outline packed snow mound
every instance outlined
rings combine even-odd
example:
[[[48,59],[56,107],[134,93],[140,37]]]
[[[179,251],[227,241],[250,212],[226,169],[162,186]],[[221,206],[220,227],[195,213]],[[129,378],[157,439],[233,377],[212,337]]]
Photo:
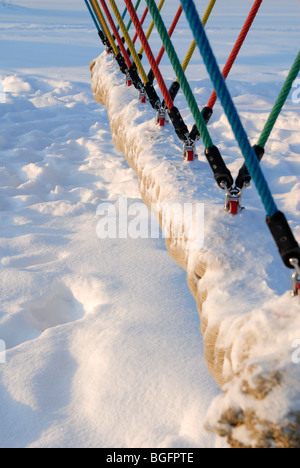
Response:
[[[138,203],[143,206],[136,175],[113,144],[105,107],[100,109],[93,97],[89,83],[75,83],[66,79],[31,75],[2,73],[6,100],[0,106],[0,214],[1,226],[0,249],[0,345],[1,447],[75,448],[114,447],[214,447],[215,437],[205,431],[203,424],[206,408],[220,391],[207,370],[198,334],[199,320],[182,271],[165,251],[163,239],[99,239],[96,231],[100,218],[97,214],[98,206],[107,203],[116,207],[120,198],[127,199],[130,207]],[[5,342],[5,357],[1,348]]]
[[[190,249],[184,223],[180,226],[171,220],[169,226],[161,226],[172,234],[167,241],[169,252],[187,272],[188,282],[199,310],[207,364],[212,374],[224,391],[212,404],[207,417],[207,426],[226,439],[232,447],[291,447],[300,446],[299,432],[300,410],[300,370],[293,356],[294,346],[300,336],[300,303],[290,296],[290,273],[283,266],[265,222],[265,215],[255,188],[250,189],[244,198],[247,208],[238,217],[231,217],[222,210],[222,192],[215,186],[207,163],[200,152],[198,160],[186,165],[180,158],[181,149],[172,127],[157,129],[152,109],[140,103],[135,90],[126,88],[117,66],[105,52],[91,64],[93,90],[97,101],[107,107],[114,141],[138,176],[140,189],[143,199],[150,208],[154,206],[160,220],[169,218],[165,212],[176,203],[182,206],[186,203],[205,204],[204,245],[201,249]],[[264,161],[264,170],[272,179],[272,189],[291,220],[292,225],[299,239],[300,227],[296,219],[300,208],[300,194],[297,180],[294,175],[300,168],[298,149],[300,142],[297,112],[288,107],[282,114]],[[240,95],[241,85],[236,91],[247,129],[252,137],[257,136],[267,117],[266,109],[272,108],[272,99],[260,94],[251,97],[251,101],[256,100],[261,111],[249,112],[249,94]],[[220,146],[231,169],[237,171],[242,162],[225,118],[220,114],[212,125],[221,142]],[[249,84],[245,82],[242,87],[249,88]],[[188,116],[188,110],[184,110],[184,115]],[[282,163],[282,152],[286,157]]]

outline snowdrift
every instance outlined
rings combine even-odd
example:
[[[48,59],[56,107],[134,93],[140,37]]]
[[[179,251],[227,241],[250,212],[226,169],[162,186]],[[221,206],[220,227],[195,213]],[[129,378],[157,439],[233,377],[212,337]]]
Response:
[[[170,125],[162,129],[157,129],[152,109],[138,102],[136,89],[126,88],[116,65],[108,55],[104,53],[91,63],[92,87],[96,101],[107,107],[114,143],[125,156],[129,164],[138,175],[140,192],[147,206],[155,209],[163,229],[170,229],[170,237],[166,239],[166,245],[171,255],[187,273],[187,280],[199,312],[208,368],[224,392],[214,400],[206,416],[206,427],[227,439],[231,447],[276,447],[284,448],[300,446],[300,372],[298,356],[297,341],[300,336],[300,304],[286,292],[290,279],[289,272],[285,271],[265,225],[264,214],[254,187],[249,192],[246,210],[237,217],[232,218],[222,211],[222,194],[214,184],[207,164],[199,148],[199,160],[187,165],[181,159],[181,147]],[[189,227],[170,212],[170,206],[181,206],[185,203],[205,203],[204,246],[198,249],[190,248],[191,232]]]

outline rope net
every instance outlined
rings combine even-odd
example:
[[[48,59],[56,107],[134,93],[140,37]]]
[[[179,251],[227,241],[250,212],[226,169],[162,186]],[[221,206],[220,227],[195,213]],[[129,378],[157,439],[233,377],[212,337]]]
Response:
[[[247,45],[247,39],[264,0],[255,0],[253,4],[222,72],[219,66],[205,30],[209,19],[213,25],[215,0],[209,0],[201,19],[193,0],[180,0],[180,5],[171,24],[167,25],[163,13],[168,4],[168,0],[138,0],[135,4],[130,0],[119,0],[118,5],[115,0],[84,0],[102,42],[115,57],[123,73],[129,74],[140,93],[147,95],[153,108],[164,120],[167,112],[178,137],[183,143],[183,158],[187,161],[192,161],[195,156],[195,144],[201,139],[204,145],[204,152],[218,186],[226,192],[225,209],[235,215],[241,210],[241,195],[252,179],[266,211],[267,224],[285,265],[296,270],[299,274],[297,291],[300,291],[300,248],[283,213],[278,208],[262,169],[261,162],[264,156],[265,148],[300,70],[300,51],[292,66],[259,139],[257,144],[252,146],[230,94],[226,82],[239,56],[241,49]],[[244,159],[244,163],[235,181],[211,135],[209,125],[218,97],[220,101]],[[206,106],[201,109],[186,73],[192,58],[198,48],[213,86],[213,92]],[[184,12],[193,37],[191,44],[183,61],[172,40]],[[195,123],[190,132],[184,122],[179,110],[174,103],[176,97],[181,88]],[[165,51],[175,75],[175,79],[169,90],[161,68],[161,62]],[[155,47],[157,47],[157,35],[160,39],[161,43],[158,55],[152,44],[152,37],[155,31],[156,37]],[[140,50],[135,49],[137,38],[141,44]],[[124,20],[127,14],[130,18],[126,27]],[[138,9],[144,7],[143,14],[139,16]],[[156,78],[158,90],[153,87],[153,83]],[[150,15],[148,27],[146,19]]]

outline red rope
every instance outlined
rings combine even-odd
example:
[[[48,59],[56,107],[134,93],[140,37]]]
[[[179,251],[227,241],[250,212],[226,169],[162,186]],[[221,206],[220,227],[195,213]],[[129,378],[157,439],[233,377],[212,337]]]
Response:
[[[149,43],[145,35],[142,27],[133,5],[131,0],[124,0],[135,27],[141,42],[144,50],[146,54],[150,65],[156,78],[158,84],[161,90],[163,97],[168,109],[171,110],[174,106],[172,99],[164,81],[155,59],[150,47]]]
[[[181,5],[178,10],[171,26],[168,32],[170,38],[173,34],[179,20],[183,11],[183,9]],[[157,65],[159,65],[163,56],[165,51],[165,47],[163,45],[157,57],[156,61]]]
[[[105,13],[113,31],[113,33],[119,45],[121,51],[125,60],[126,64],[128,68],[132,67],[132,63],[125,48],[122,40],[119,34],[112,17],[106,4],[105,0],[100,0],[101,3]]]
[[[228,76],[239,53],[242,46],[253,23],[256,16],[261,5],[263,0],[256,0],[247,19],[241,32],[236,43],[226,64],[222,73],[225,80],[226,80]],[[207,105],[212,110],[217,100],[217,95],[215,91],[214,91]]]
[[[97,16],[97,18],[98,18],[101,25],[107,37],[107,32],[105,26],[101,20],[101,17],[99,15],[95,5],[95,1],[93,0],[91,0],[91,2],[94,8],[94,11]],[[108,41],[108,36],[107,39]]]
[[[148,7],[147,6],[142,17],[140,21],[140,23],[142,26],[145,20],[149,10],[148,11]],[[134,45],[138,37],[138,34],[137,31],[132,41],[133,43]]]

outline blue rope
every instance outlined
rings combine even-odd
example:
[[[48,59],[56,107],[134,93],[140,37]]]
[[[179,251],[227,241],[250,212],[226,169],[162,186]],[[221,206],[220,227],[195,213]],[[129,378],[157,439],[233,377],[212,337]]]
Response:
[[[122,14],[122,19],[123,21],[127,13],[127,8],[126,6]],[[119,32],[120,26],[118,23],[117,29]]]
[[[240,118],[229,92],[216,60],[200,19],[193,0],[180,0],[186,15],[195,39],[200,51],[218,96],[221,102],[240,148],[245,159],[248,170],[254,182],[262,201],[268,216],[272,216],[278,212],[277,207],[261,168],[255,152],[250,143]]]
[[[85,0],[86,5],[93,20],[97,30],[98,30],[99,33],[101,30],[97,21],[94,13],[90,5],[87,0]]]

